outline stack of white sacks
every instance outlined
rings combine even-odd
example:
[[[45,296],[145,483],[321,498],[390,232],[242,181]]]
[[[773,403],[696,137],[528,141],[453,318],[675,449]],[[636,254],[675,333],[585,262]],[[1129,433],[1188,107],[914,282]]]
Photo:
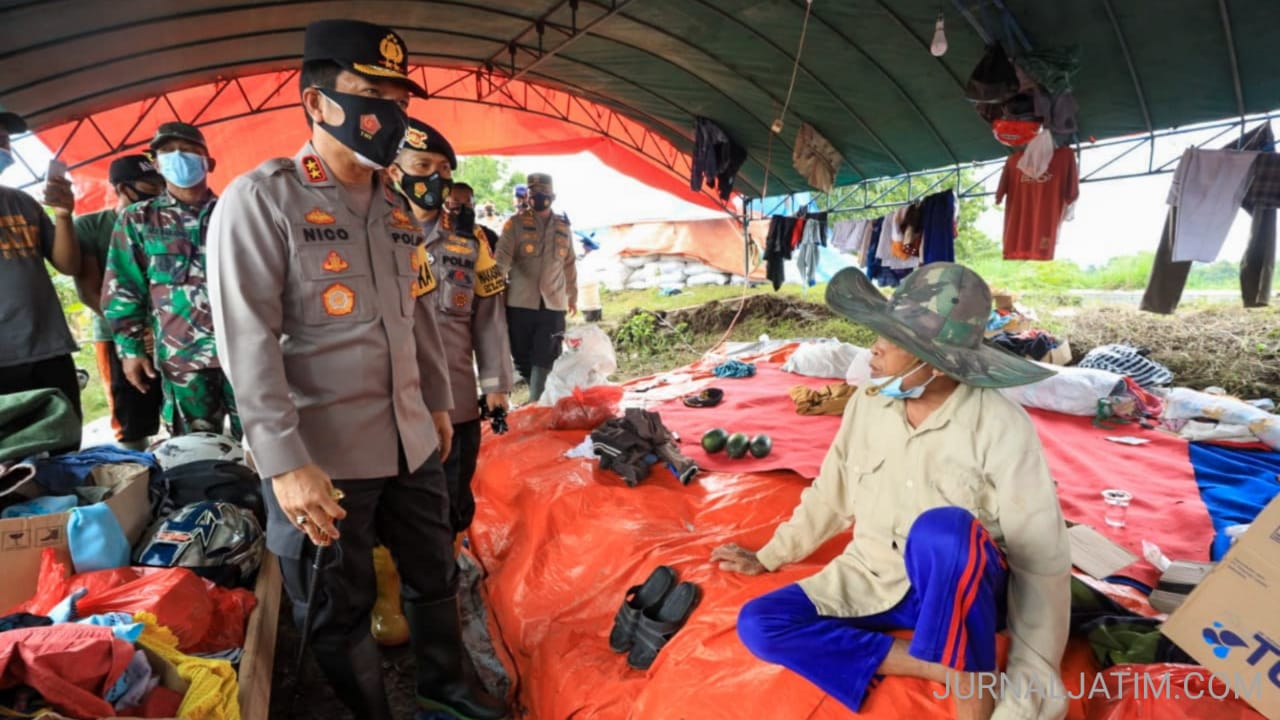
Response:
[[[622,257],[591,253],[578,264],[579,284],[597,283],[611,291],[661,289],[676,289],[712,285],[741,284],[742,278],[721,271],[696,260],[676,255],[650,255]]]

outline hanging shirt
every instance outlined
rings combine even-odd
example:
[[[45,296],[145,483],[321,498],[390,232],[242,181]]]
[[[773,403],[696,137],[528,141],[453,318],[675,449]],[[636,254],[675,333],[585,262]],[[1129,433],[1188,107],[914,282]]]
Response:
[[[921,209],[924,241],[922,251],[922,265],[937,262],[955,262],[956,214],[956,202],[955,195],[951,190],[926,197],[921,204]]]
[[[1192,148],[1185,151],[1174,174],[1167,203],[1178,210],[1174,217],[1172,257],[1173,262],[1195,261],[1212,263],[1218,256],[1252,178],[1252,167],[1258,153],[1227,150],[1205,150]]]
[[[1004,258],[1008,260],[1053,260],[1058,234],[1067,207],[1077,199],[1079,179],[1075,155],[1070,146],[1056,149],[1045,176],[1033,179],[1027,176],[1017,167],[1022,155],[1022,150],[1007,159],[996,193],[996,203],[1001,204],[1006,198],[1004,237]]]

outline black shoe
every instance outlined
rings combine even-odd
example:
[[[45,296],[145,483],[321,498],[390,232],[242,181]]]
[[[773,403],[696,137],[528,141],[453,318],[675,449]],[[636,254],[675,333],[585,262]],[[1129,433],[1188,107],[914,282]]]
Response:
[[[353,639],[333,638],[315,638],[311,643],[311,650],[316,661],[338,698],[351,712],[357,720],[392,720],[392,714],[385,690],[380,649],[366,625],[361,627]]]
[[[509,716],[508,706],[504,700],[489,693],[483,686],[462,640],[461,621],[457,597],[427,603],[405,603],[404,611],[409,624],[411,641],[417,668],[417,701],[420,708],[443,713],[459,720],[503,720]]]
[[[645,609],[659,605],[675,585],[677,576],[672,568],[665,566],[658,566],[642,584],[629,588],[622,604],[615,617],[614,625],[610,633],[609,644],[612,651],[616,653],[627,653],[632,647],[637,626]]]
[[[628,666],[638,670],[647,670],[652,664],[660,651],[685,624],[700,600],[701,593],[697,585],[684,581],[674,588],[659,605],[644,609],[636,629],[635,640],[627,658]]]

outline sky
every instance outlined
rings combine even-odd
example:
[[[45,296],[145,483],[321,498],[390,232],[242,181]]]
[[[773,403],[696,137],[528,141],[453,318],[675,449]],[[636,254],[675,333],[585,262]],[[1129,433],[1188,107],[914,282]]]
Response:
[[[1162,175],[1082,184],[1073,221],[1065,223],[1060,233],[1057,258],[1072,260],[1084,266],[1105,264],[1108,258],[1156,249],[1167,209],[1165,201],[1172,175]],[[506,158],[518,173],[543,172],[553,175],[557,197],[557,208],[567,214],[576,228],[582,230],[645,220],[670,220],[718,217],[719,213],[690,203],[636,181],[598,161],[590,152],[571,155]],[[1236,261],[1244,251],[1249,229],[1248,215],[1240,211],[1219,259]],[[1184,148],[1213,133],[1192,133],[1157,143],[1157,164],[1176,159]],[[14,141],[19,150],[37,172],[43,173],[51,154],[33,135]],[[1084,150],[1081,163],[1082,173],[1088,173],[1124,148]],[[1002,235],[1003,213],[992,209],[979,218],[977,226],[997,241]],[[1147,155],[1145,148],[1131,154],[1111,167],[1117,172],[1137,172],[1145,168]],[[32,179],[19,164],[0,175],[0,184],[16,186]],[[998,176],[988,182],[993,191]]]

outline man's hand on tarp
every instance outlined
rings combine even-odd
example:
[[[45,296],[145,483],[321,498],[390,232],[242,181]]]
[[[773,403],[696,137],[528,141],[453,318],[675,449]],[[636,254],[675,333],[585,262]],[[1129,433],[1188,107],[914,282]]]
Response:
[[[736,544],[730,543],[717,548],[712,552],[711,560],[719,565],[720,569],[746,575],[758,575],[768,571],[760,562],[755,552],[746,549]]]

